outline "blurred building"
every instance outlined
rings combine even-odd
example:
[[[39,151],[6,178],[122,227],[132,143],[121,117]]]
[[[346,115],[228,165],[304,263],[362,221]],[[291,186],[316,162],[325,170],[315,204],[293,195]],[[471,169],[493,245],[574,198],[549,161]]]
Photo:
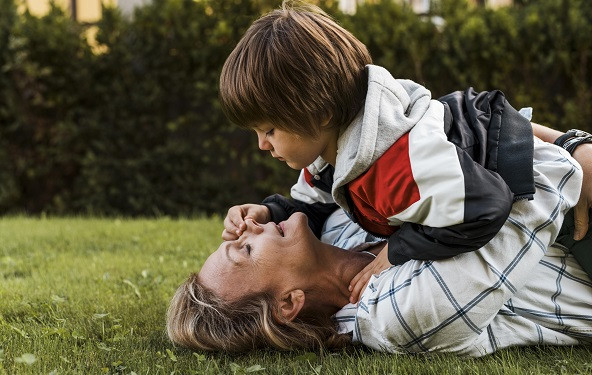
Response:
[[[72,19],[76,20],[85,26],[84,34],[95,53],[101,53],[106,50],[96,43],[96,36],[98,29],[96,26],[97,21],[101,18],[103,6],[117,6],[125,16],[133,14],[134,8],[144,4],[152,0],[53,0],[54,3],[62,8],[71,15]],[[45,15],[49,11],[51,0],[17,0],[21,13],[26,9],[32,14],[39,17]]]
[[[101,3],[108,5],[114,5],[120,8],[123,14],[129,15],[133,14],[134,8],[152,0],[53,0],[57,4],[68,10],[74,19],[81,22],[96,22],[101,16]],[[50,0],[21,0],[24,7],[27,7],[31,13],[39,16],[44,14],[48,11]],[[432,0],[393,0],[409,4],[417,14],[425,14],[429,13]],[[377,0],[339,0],[339,7],[344,13],[355,14],[357,4],[365,2],[371,2]],[[470,0],[468,1],[478,5],[496,7],[511,5],[513,0]]]
[[[123,14],[131,15],[135,7],[143,5],[151,0],[54,0],[55,3],[60,6],[71,14],[72,18],[82,23],[94,23],[100,19],[102,12],[102,4],[112,6],[116,6],[120,8]],[[41,16],[47,13],[50,7],[50,0],[20,0],[21,9],[27,8],[33,14],[37,16]]]
[[[430,10],[430,6],[433,0],[392,0],[409,4],[413,8],[416,13],[421,14],[428,14]],[[353,14],[356,12],[356,5],[365,2],[371,2],[377,0],[339,0],[339,7],[344,13]],[[469,2],[477,5],[495,7],[506,6],[512,4],[513,0],[469,0]]]

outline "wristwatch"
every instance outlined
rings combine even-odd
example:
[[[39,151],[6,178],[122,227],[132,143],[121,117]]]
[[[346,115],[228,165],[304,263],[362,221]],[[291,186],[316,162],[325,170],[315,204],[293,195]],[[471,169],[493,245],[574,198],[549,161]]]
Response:
[[[576,147],[581,144],[588,143],[592,143],[592,134],[578,129],[571,129],[561,136],[555,140],[554,144],[559,146],[567,150],[571,155],[575,151]]]

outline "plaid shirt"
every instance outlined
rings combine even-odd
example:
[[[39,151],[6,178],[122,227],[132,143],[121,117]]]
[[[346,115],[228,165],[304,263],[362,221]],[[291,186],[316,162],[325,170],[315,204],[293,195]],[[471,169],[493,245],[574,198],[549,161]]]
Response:
[[[535,145],[534,168],[536,192],[534,201],[519,201],[514,204],[509,218],[503,228],[487,245],[476,251],[437,261],[410,261],[398,266],[394,266],[372,277],[358,305],[347,305],[334,316],[339,325],[340,332],[353,332],[353,339],[377,350],[396,353],[450,352],[468,356],[481,356],[509,346],[550,344],[555,345],[573,345],[592,341],[592,282],[564,246],[552,244],[560,229],[565,212],[577,202],[582,181],[581,168],[568,154],[558,147],[537,141]]]

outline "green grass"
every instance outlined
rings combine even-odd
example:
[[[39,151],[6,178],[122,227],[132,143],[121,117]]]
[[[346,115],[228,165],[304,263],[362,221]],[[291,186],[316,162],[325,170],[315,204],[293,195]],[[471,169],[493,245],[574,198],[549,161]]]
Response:
[[[232,356],[221,354],[194,353],[172,346],[167,340],[164,329],[164,317],[169,299],[178,285],[193,271],[197,270],[210,252],[217,247],[222,227],[221,219],[196,220],[34,219],[17,217],[0,219],[0,374],[203,374],[259,373],[264,374],[483,374],[592,374],[592,351],[587,347],[567,348],[537,348],[505,350],[483,359],[462,360],[453,356],[415,357],[382,354],[361,350],[350,354],[343,352],[330,354],[258,352],[242,356]]]

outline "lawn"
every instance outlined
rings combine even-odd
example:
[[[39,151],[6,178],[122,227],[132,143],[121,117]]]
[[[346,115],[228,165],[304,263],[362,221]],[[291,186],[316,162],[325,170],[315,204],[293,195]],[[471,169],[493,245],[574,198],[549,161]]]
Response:
[[[210,252],[217,247],[222,227],[221,219],[172,220],[167,218],[148,220],[71,218],[67,219],[37,219],[17,217],[0,219],[0,374],[241,374],[245,373],[272,374],[514,374],[592,374],[592,351],[589,347],[565,348],[538,348],[505,350],[483,359],[461,360],[452,356],[420,357],[388,355],[361,350],[350,353],[282,353],[266,351],[240,356],[191,352],[171,345],[165,335],[164,318],[168,302],[177,286],[192,272],[197,270]]]

